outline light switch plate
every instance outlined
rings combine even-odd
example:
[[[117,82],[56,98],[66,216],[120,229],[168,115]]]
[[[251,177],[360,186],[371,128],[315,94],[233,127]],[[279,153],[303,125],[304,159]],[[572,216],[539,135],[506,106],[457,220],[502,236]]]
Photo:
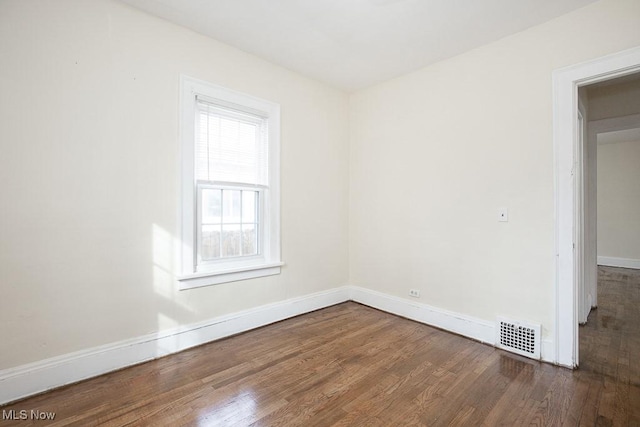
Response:
[[[509,218],[508,217],[508,208],[504,207],[500,207],[499,209],[498,207],[498,221],[501,222],[508,222]]]

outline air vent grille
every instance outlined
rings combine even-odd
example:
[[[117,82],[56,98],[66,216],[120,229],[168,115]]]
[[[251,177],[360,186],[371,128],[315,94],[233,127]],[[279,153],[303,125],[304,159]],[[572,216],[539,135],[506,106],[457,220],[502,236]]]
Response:
[[[530,324],[524,322],[511,320],[504,318],[498,318],[498,322],[496,342],[497,346],[506,350],[528,357],[536,359],[540,359],[540,325]]]

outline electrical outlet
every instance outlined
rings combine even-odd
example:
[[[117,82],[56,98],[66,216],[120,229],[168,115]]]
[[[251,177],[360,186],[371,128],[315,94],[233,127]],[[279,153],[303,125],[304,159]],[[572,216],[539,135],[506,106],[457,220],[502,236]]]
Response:
[[[410,289],[409,291],[409,295],[412,297],[419,298],[420,296],[420,291],[416,289]]]

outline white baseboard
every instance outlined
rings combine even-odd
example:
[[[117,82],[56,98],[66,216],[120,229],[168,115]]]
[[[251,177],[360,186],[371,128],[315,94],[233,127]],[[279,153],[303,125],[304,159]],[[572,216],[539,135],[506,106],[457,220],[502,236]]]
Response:
[[[361,287],[350,286],[350,296],[351,300],[394,314],[436,327],[486,343],[493,345],[495,341],[495,327],[494,323],[420,303],[414,302]]]
[[[350,300],[347,286],[287,300],[215,318],[198,323],[64,355],[0,371],[0,405],[68,384],[181,351],[185,349],[329,306]]]
[[[553,342],[549,340],[541,339],[541,352],[540,357],[542,361],[549,363],[559,365],[555,358],[555,347]]]
[[[349,286],[350,299],[356,302],[404,317],[491,345],[495,347],[495,323],[485,320],[446,310],[436,307],[393,296],[368,289],[354,286]],[[540,357],[542,361],[554,363],[555,348],[552,341],[541,340],[541,350]]]
[[[597,261],[598,265],[606,266],[627,268],[636,269],[640,269],[640,260],[634,259],[621,258],[611,257],[598,256]]]
[[[56,357],[0,371],[0,405],[48,390],[137,364],[292,317],[351,300],[386,312],[404,317],[476,340],[491,345],[495,345],[495,323],[356,286],[347,286],[254,308],[198,323]],[[542,360],[553,363],[554,343],[542,340],[541,355]]]

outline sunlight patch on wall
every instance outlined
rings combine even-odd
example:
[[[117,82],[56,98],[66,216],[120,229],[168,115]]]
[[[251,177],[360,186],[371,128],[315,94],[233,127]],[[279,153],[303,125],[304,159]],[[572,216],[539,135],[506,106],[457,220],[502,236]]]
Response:
[[[175,252],[174,247],[174,239],[172,235],[157,224],[152,224],[152,244],[154,290],[159,294],[167,298],[172,299],[176,288],[174,285],[174,276],[173,272],[175,263],[174,256]]]
[[[180,294],[175,276],[175,266],[179,265],[176,256],[178,252],[178,239],[159,225],[153,223],[152,228],[152,257],[153,263],[152,268],[154,293],[162,299],[161,303],[168,306],[172,312],[180,311],[184,315],[196,313],[195,311],[185,300],[185,296]],[[175,325],[168,325],[166,321],[163,323],[158,322],[158,330],[163,330],[178,325],[179,321],[174,321]],[[166,312],[158,315],[170,318],[170,315]]]

